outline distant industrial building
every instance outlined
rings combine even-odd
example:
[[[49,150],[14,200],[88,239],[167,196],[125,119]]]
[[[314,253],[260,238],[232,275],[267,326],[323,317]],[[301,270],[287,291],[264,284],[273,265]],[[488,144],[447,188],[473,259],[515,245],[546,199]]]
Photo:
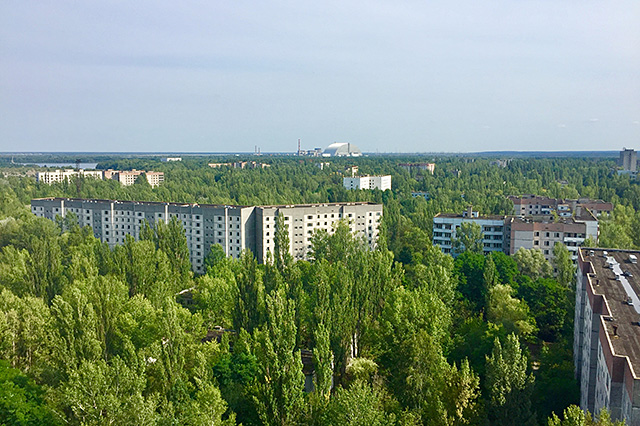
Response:
[[[180,157],[167,157],[160,160],[163,162],[171,162],[182,161],[182,158]]]
[[[30,211],[37,216],[51,219],[71,213],[76,215],[80,226],[91,226],[94,236],[112,247],[124,243],[128,235],[138,238],[145,220],[152,225],[161,221],[166,223],[174,218],[178,219],[184,228],[193,269],[197,273],[204,273],[204,260],[212,245],[220,244],[228,256],[239,257],[243,249],[250,249],[261,263],[266,260],[268,252],[273,252],[275,246],[276,218],[282,215],[289,232],[289,250],[294,259],[307,259],[311,248],[311,238],[316,230],[324,230],[331,233],[336,222],[342,219],[347,220],[351,231],[365,239],[373,249],[377,241],[378,231],[383,211],[382,204],[366,203],[332,203],[299,205],[243,206],[175,203],[56,198],[32,199]]]
[[[575,374],[580,386],[580,407],[597,415],[606,407],[614,420],[624,420],[627,425],[640,425],[640,327],[640,269],[637,264],[639,251],[609,250],[582,248],[578,254],[573,346]]]
[[[340,143],[336,142],[328,146],[325,150],[322,155],[326,157],[361,157],[362,153],[360,149],[355,145],[350,143]]]
[[[391,188],[391,175],[385,175],[383,176],[368,176],[346,177],[343,178],[343,185],[346,189],[350,190],[371,189],[379,189],[383,191]]]

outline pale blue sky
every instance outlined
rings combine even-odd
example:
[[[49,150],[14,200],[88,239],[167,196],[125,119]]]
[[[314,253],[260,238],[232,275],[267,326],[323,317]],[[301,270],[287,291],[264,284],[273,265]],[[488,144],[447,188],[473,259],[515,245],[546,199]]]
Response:
[[[335,141],[349,141],[367,152],[395,152],[515,150],[616,150],[623,146],[640,148],[640,1],[545,0],[421,1],[162,1],[53,1],[7,0],[0,3],[0,151],[253,151],[256,144],[265,152],[294,151],[300,137],[304,148],[324,147]]]

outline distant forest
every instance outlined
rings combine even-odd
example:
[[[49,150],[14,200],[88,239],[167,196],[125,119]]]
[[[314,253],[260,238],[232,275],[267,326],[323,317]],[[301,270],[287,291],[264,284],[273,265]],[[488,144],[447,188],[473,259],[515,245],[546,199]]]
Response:
[[[251,157],[183,157],[183,161],[164,163],[155,158],[99,157],[99,168],[164,171],[165,184],[152,189],[144,178],[125,188],[117,182],[81,178],[52,185],[36,183],[32,167],[13,164],[3,156],[0,173],[0,424],[278,425],[527,425],[612,424],[604,413],[596,423],[578,409],[579,391],[574,375],[572,352],[575,268],[564,245],[555,245],[552,265],[537,250],[523,250],[512,256],[466,251],[455,259],[432,246],[432,218],[439,212],[460,213],[470,205],[482,214],[510,214],[513,207],[505,196],[531,194],[560,198],[586,197],[614,202],[614,214],[601,219],[599,246],[640,249],[640,184],[626,176],[617,176],[613,158],[515,158],[499,163],[487,156],[375,156],[350,159],[271,156]],[[147,231],[139,241],[130,240],[113,250],[75,223],[72,216],[54,221],[34,217],[28,208],[32,197],[66,197],[249,205],[365,201],[385,204],[379,244],[373,251],[341,222],[332,233],[316,232],[310,260],[296,261],[287,254],[288,238],[280,222],[275,251],[265,264],[258,264],[249,251],[238,259],[226,258],[220,247],[214,246],[206,259],[206,274],[193,275],[182,226],[176,221]],[[341,186],[346,167],[357,164],[360,174],[392,174],[392,191],[348,191]],[[269,163],[266,169],[209,168],[207,163],[243,160]],[[435,172],[402,169],[398,163],[435,161]],[[411,197],[416,190],[427,196]]]

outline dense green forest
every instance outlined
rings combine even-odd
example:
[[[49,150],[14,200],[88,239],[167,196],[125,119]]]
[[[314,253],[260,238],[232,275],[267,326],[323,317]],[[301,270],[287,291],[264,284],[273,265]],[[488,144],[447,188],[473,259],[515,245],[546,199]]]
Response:
[[[165,184],[153,189],[142,179],[127,188],[116,182],[85,179],[51,185],[38,184],[25,167],[8,165],[0,171],[0,417],[5,424],[91,424],[446,425],[612,424],[604,414],[596,423],[574,407],[580,398],[573,374],[573,266],[564,246],[555,246],[553,266],[535,251],[523,251],[512,257],[498,252],[487,256],[469,249],[454,260],[431,244],[432,217],[439,212],[459,212],[470,204],[484,214],[509,214],[512,208],[505,195],[534,194],[568,198],[598,198],[615,203],[615,213],[601,222],[600,246],[640,248],[640,188],[637,182],[611,173],[612,159],[514,159],[505,167],[491,165],[491,158],[438,157],[435,174],[400,169],[397,164],[424,158],[372,157],[352,159],[259,158],[272,166],[264,169],[212,169],[206,163],[221,160],[195,157],[171,164],[149,159],[110,159],[98,167],[165,171]],[[203,276],[192,275],[183,230],[176,221],[145,233],[139,242],[132,239],[112,250],[68,218],[54,222],[32,216],[27,206],[31,198],[49,196],[237,204],[282,204],[337,201],[374,201],[384,203],[384,220],[378,248],[372,251],[342,223],[332,234],[316,233],[309,261],[294,261],[281,247],[289,246],[285,232],[278,232],[276,251],[266,264],[258,264],[248,251],[238,259],[226,258],[220,247],[211,249]],[[341,184],[346,166],[357,164],[361,174],[393,174],[393,191],[346,191]],[[315,373],[309,376],[305,393],[302,353],[311,358]],[[426,192],[429,198],[411,196],[412,191]],[[321,170],[317,162],[331,162]]]

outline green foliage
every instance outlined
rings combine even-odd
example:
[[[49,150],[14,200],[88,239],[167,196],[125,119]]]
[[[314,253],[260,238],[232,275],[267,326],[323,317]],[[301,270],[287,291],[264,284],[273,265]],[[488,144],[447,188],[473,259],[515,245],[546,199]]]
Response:
[[[455,237],[452,242],[454,253],[459,254],[467,251],[480,254],[485,250],[483,245],[484,235],[482,232],[481,226],[475,222],[463,222],[455,231]]]
[[[604,409],[600,411],[598,418],[594,420],[591,414],[582,410],[581,408],[575,405],[571,405],[564,410],[563,416],[562,420],[554,414],[548,419],[548,426],[625,426],[625,421],[612,421],[608,410]]]
[[[332,399],[326,411],[325,417],[323,421],[327,425],[381,426],[391,425],[395,424],[395,417],[386,413],[384,405],[384,395],[381,391],[362,381],[357,381],[347,389],[339,388]]]
[[[258,414],[262,423],[269,425],[284,425],[295,424],[301,414],[303,406],[303,394],[304,378],[300,353],[295,347],[296,340],[295,311],[293,301],[286,299],[284,293],[281,289],[266,297],[267,315],[267,320],[264,328],[254,331],[254,350],[260,366],[255,392],[254,400]]]
[[[46,404],[44,397],[44,390],[39,386],[35,384],[33,380],[15,368],[11,368],[7,361],[0,360],[0,420],[3,425],[11,426],[30,425],[59,425],[63,424],[60,418]]]
[[[492,287],[489,291],[489,302],[487,308],[487,319],[492,322],[502,325],[508,333],[514,333],[525,338],[532,335],[536,329],[535,320],[530,317],[527,303],[521,300],[513,297],[514,291],[509,285],[497,284]]]
[[[438,157],[435,174],[399,169],[398,162],[425,161],[419,158],[374,156],[355,159],[331,159],[331,164],[320,171],[314,159],[263,157],[271,168],[246,170],[208,168],[207,163],[239,160],[190,157],[177,164],[160,163],[157,159],[104,158],[100,168],[164,170],[166,183],[153,189],[142,179],[127,188],[114,181],[83,181],[50,185],[36,183],[33,177],[0,175],[0,355],[26,382],[5,381],[12,396],[0,399],[26,420],[45,411],[52,423],[185,424],[436,424],[528,424],[536,410],[541,420],[578,400],[571,353],[573,269],[566,248],[554,246],[556,277],[540,252],[528,251],[511,256],[496,252],[484,256],[479,228],[459,229],[461,254],[455,260],[432,245],[432,218],[437,212],[459,213],[470,203],[482,214],[509,214],[513,207],[504,195],[536,194],[545,196],[602,198],[617,205],[612,216],[601,220],[600,246],[640,248],[640,182],[609,174],[611,159],[556,158],[514,159],[505,168],[490,166],[491,158]],[[276,249],[270,261],[261,266],[248,251],[237,259],[227,258],[220,246],[213,246],[205,261],[206,275],[193,277],[181,221],[142,226],[140,242],[130,239],[113,250],[76,225],[71,214],[56,222],[32,217],[27,206],[31,198],[50,196],[224,204],[281,204],[371,201],[385,204],[377,250],[370,251],[366,242],[350,233],[348,222],[313,236],[310,261],[296,261],[287,256],[288,231],[280,219],[276,228]],[[392,173],[394,191],[347,191],[341,186],[342,170],[355,162],[363,174]],[[313,350],[315,392],[303,395],[300,349]],[[537,367],[535,385],[527,370],[527,360],[511,332],[526,338]],[[571,424],[596,424],[570,407]],[[411,197],[411,191],[428,192],[429,199]],[[202,342],[208,331],[221,341]],[[10,172],[24,173],[27,169],[11,166]]]
[[[535,280],[536,279],[542,277],[548,277],[552,275],[553,269],[542,253],[539,249],[530,249],[520,248],[513,256],[521,273]]]
[[[556,276],[559,283],[567,288],[572,288],[575,278],[576,267],[574,265],[569,251],[564,244],[558,242],[554,245],[553,252],[554,257],[553,262],[556,272]]]
[[[486,366],[488,397],[488,408],[489,419],[493,424],[508,425],[535,425],[536,421],[531,409],[531,401],[530,397],[533,390],[534,379],[533,375],[527,373],[527,358],[522,352],[518,338],[513,334],[509,334],[506,339],[503,346],[497,338],[491,355],[487,359],[487,368]]]

